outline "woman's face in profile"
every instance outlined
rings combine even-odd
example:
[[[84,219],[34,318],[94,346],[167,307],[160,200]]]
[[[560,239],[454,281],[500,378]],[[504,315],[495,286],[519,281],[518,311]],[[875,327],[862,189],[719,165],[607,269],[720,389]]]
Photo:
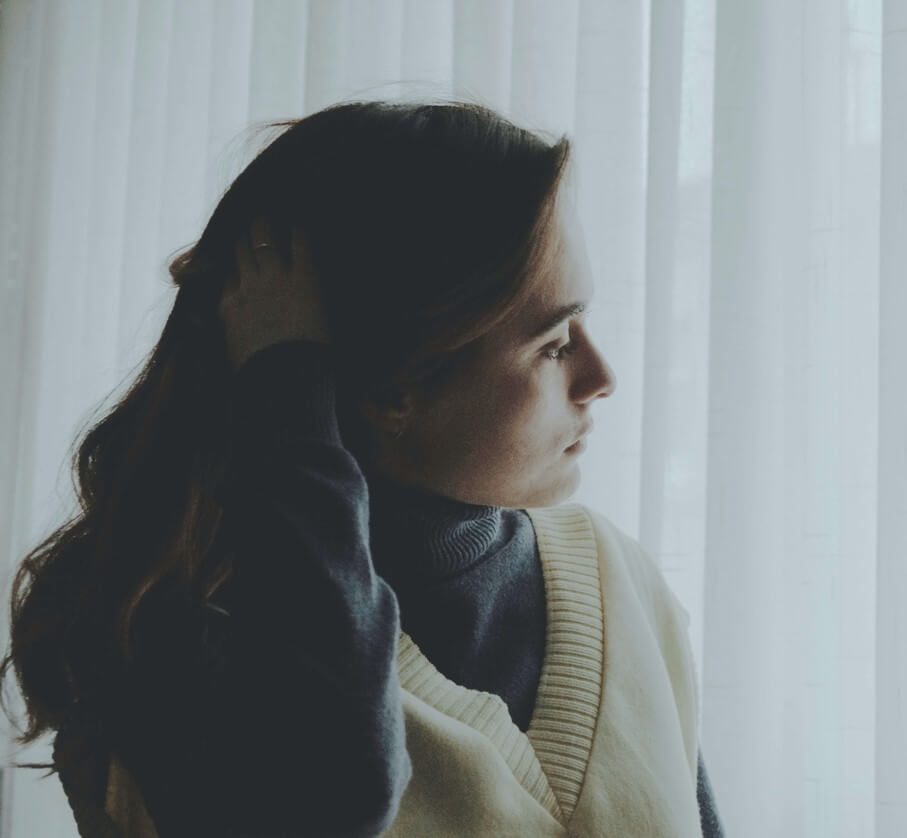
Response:
[[[615,386],[614,374],[587,334],[582,307],[588,307],[595,288],[581,227],[573,209],[558,202],[557,230],[548,269],[524,307],[516,315],[485,338],[467,364],[436,393],[425,400],[413,395],[412,411],[397,446],[387,452],[381,468],[392,477],[470,503],[522,508],[554,505],[574,493],[580,482],[578,460],[584,445],[574,445],[591,427],[590,407],[596,399],[610,395]],[[557,314],[573,306],[577,311],[558,321]]]

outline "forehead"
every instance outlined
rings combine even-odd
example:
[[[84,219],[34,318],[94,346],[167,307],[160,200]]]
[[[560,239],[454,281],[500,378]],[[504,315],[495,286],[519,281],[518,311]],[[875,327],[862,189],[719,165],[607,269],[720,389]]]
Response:
[[[542,271],[525,303],[516,314],[508,326],[509,339],[529,338],[540,329],[561,309],[576,304],[588,304],[594,295],[595,283],[585,244],[584,232],[575,210],[568,204],[564,205],[559,202],[550,250]]]

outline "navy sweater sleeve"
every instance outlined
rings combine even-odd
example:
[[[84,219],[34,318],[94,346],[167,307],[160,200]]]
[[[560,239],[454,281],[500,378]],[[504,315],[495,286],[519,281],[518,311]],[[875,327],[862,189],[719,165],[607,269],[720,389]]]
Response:
[[[702,753],[700,749],[698,756],[697,796],[700,810],[700,818],[703,838],[724,838],[723,828],[714,799],[713,793]]]
[[[225,480],[215,492],[223,508],[219,549],[232,551],[233,573],[216,605],[199,624],[199,643],[193,643],[192,615],[181,621],[179,604],[170,603],[170,644],[165,629],[156,635],[127,705],[142,710],[123,727],[121,758],[137,779],[161,836],[370,836],[380,834],[393,821],[412,771],[406,750],[402,704],[395,659],[400,624],[398,603],[392,589],[374,571],[369,551],[367,486],[356,460],[342,445],[337,422],[330,347],[294,340],[256,352],[235,375],[233,395],[233,452]]]

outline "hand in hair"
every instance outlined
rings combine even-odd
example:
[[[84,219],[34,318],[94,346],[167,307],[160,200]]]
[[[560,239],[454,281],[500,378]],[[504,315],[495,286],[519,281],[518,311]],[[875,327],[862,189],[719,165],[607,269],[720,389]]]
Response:
[[[330,343],[318,282],[312,273],[304,241],[299,231],[294,229],[292,235],[292,260],[288,265],[273,245],[267,223],[261,218],[252,223],[249,240],[241,236],[235,247],[237,275],[225,287],[219,308],[220,315],[224,323],[227,348],[233,368],[237,369],[256,352],[275,343],[294,340],[308,340],[321,343]]]

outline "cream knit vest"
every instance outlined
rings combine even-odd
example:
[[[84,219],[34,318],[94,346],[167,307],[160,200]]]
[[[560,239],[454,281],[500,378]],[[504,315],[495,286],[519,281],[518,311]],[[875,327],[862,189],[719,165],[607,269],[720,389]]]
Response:
[[[536,533],[544,574],[548,618],[546,648],[535,708],[526,734],[512,722],[506,704],[499,696],[459,686],[438,671],[404,632],[400,636],[397,659],[405,714],[407,746],[414,770],[387,838],[531,838],[554,835],[587,838],[702,838],[697,800],[698,710],[697,680],[687,632],[689,617],[650,558],[636,543],[604,518],[577,504],[528,511]],[[130,837],[157,838],[135,786],[114,757],[108,784],[107,810]]]

